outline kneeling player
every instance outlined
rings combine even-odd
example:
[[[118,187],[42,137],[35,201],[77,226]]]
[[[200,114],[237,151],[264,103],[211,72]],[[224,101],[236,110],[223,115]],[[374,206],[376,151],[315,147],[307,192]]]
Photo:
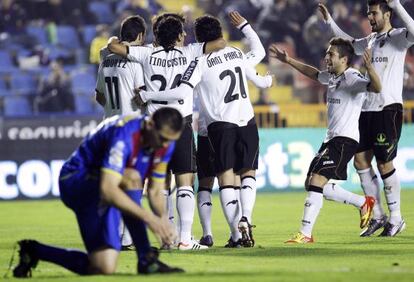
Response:
[[[147,235],[145,224],[164,242],[171,242],[176,235],[165,214],[165,206],[162,191],[164,184],[167,165],[174,150],[175,142],[181,135],[183,124],[183,118],[177,110],[170,108],[162,108],[154,113],[151,119],[133,116],[115,117],[106,120],[87,136],[80,146],[64,164],[60,174],[59,183],[61,198],[65,205],[74,211],[87,253],[69,249],[63,249],[43,244],[33,240],[19,240],[20,252],[20,261],[13,271],[14,277],[29,277],[39,260],[52,262],[80,275],[103,274],[111,274],[115,271],[118,255],[121,247],[118,229],[121,215],[130,232],[137,250],[138,260],[138,272],[146,274],[157,273],[182,272],[181,268],[172,268],[158,260],[158,252],[151,247]],[[141,208],[141,200],[143,179],[149,177],[148,197],[154,214]]]

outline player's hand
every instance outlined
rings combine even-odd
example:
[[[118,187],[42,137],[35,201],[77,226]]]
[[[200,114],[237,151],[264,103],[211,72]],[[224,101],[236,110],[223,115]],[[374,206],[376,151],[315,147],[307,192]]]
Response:
[[[276,81],[277,83],[276,78],[276,77],[273,73],[269,72],[267,72],[266,75],[271,77],[272,81],[271,87],[272,86],[276,85]]]
[[[371,68],[372,66],[372,50],[368,48],[366,48],[364,52],[363,57],[364,64],[366,67],[367,68]]]
[[[240,25],[245,22],[247,22],[247,20],[238,13],[240,12],[234,11],[229,13],[229,17],[233,26],[236,27]]]
[[[324,4],[320,3],[318,5],[319,12],[320,11],[323,16],[324,20],[327,21],[331,18],[331,16],[328,9]]]
[[[134,89],[135,96],[132,98],[132,102],[136,104],[139,107],[145,106],[146,103],[143,100],[141,96],[141,92],[142,90],[138,88],[136,89]]]
[[[117,36],[113,36],[109,38],[107,43],[108,45],[112,43],[120,43],[120,41],[118,37]]]
[[[269,53],[270,57],[275,58],[285,63],[288,63],[290,59],[290,58],[286,50],[283,50],[283,51],[278,48],[276,44],[271,44],[271,46],[269,48]]]
[[[397,7],[399,5],[401,5],[400,0],[386,0],[387,3],[389,7],[393,9]]]
[[[167,244],[172,244],[176,238],[177,235],[174,229],[171,225],[169,221],[152,214],[150,218],[146,221],[147,225],[149,228],[160,241],[161,242]]]

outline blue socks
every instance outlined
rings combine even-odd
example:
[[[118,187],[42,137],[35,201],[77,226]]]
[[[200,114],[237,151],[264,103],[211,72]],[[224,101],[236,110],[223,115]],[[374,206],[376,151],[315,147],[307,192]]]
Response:
[[[71,271],[81,275],[88,275],[88,268],[89,264],[88,255],[84,252],[76,250],[67,249],[59,248],[42,244],[36,241],[33,245],[33,250],[35,254],[39,259],[43,261],[47,261],[52,263],[57,264]]]
[[[126,225],[130,233],[135,246],[137,250],[138,259],[140,260],[144,259],[146,254],[151,250],[151,246],[148,237],[146,226],[142,220],[138,220],[135,218],[122,214],[123,218]],[[142,194],[143,190],[128,190],[124,192],[136,203],[141,206],[141,202]]]

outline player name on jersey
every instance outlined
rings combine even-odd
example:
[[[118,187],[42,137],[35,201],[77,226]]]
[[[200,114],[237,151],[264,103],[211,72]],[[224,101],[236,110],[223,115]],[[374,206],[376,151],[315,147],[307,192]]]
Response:
[[[169,59],[158,58],[153,56],[150,56],[149,59],[149,64],[155,66],[166,67],[183,66],[187,65],[187,58],[185,57],[184,56],[175,58]]]
[[[131,61],[125,58],[119,59],[121,58],[110,59],[112,58],[106,58],[102,63],[102,65],[104,68],[113,67],[125,68],[126,64]]]
[[[227,61],[237,59],[241,59],[242,57],[242,53],[239,51],[232,51],[230,52],[225,53],[221,56],[217,56],[207,59],[207,63],[208,67],[212,67],[216,65],[224,63],[223,62],[222,56],[226,62]]]

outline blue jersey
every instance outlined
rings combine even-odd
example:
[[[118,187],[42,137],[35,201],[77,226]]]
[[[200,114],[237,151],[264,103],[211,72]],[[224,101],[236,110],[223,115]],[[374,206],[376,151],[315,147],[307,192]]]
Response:
[[[142,180],[150,176],[152,182],[165,181],[167,166],[175,147],[175,142],[171,142],[167,148],[162,148],[155,151],[143,148],[140,143],[142,128],[144,124],[144,118],[135,116],[115,116],[100,123],[97,128],[89,133],[78,148],[65,163],[62,169],[61,178],[74,172],[83,171],[96,176],[100,175],[101,171],[109,172],[122,177],[125,168],[134,168],[140,173]]]

